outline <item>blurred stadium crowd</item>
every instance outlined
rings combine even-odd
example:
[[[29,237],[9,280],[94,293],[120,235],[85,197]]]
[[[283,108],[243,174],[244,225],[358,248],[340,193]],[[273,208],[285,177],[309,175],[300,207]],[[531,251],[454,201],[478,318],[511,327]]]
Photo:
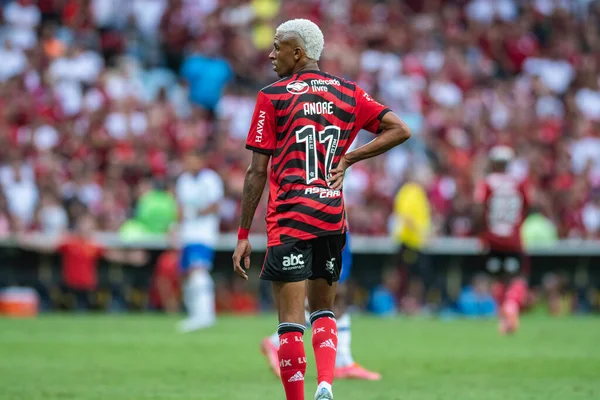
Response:
[[[414,136],[408,145],[353,167],[346,183],[350,223],[354,233],[388,234],[395,195],[409,173],[418,171],[431,203],[434,234],[460,236],[472,235],[471,204],[474,183],[483,175],[487,150],[494,144],[508,144],[518,153],[510,171],[530,181],[536,192],[536,207],[556,225],[560,237],[600,237],[600,0],[425,0],[421,1],[329,0],[282,1],[272,0],[0,0],[1,21],[0,42],[0,234],[6,236],[17,231],[36,229],[54,233],[67,229],[87,210],[95,216],[101,230],[115,231],[136,215],[143,219],[139,198],[155,190],[169,197],[186,151],[196,148],[207,149],[207,162],[222,176],[227,196],[221,207],[223,232],[237,229],[243,178],[250,154],[243,148],[257,90],[275,80],[268,58],[275,26],[286,19],[306,17],[321,25],[327,42],[320,68],[330,73],[356,81],[374,97],[389,106],[409,124]],[[265,218],[257,218],[253,229],[262,233]],[[370,139],[368,135],[360,135],[360,143]],[[265,202],[257,215],[264,217]]]

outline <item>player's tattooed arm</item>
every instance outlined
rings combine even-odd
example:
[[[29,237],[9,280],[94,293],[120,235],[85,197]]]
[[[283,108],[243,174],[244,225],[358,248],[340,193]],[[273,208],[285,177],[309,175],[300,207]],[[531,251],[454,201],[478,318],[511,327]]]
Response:
[[[238,242],[232,258],[234,272],[240,276],[243,280],[248,280],[248,275],[246,270],[250,268],[250,264],[251,246],[247,238],[247,235],[253,220],[257,206],[263,193],[267,178],[267,172],[270,156],[253,151],[252,161],[246,173],[243,190],[242,201],[242,212],[240,228],[246,231],[245,239],[238,234]]]
[[[256,152],[253,152],[251,164],[246,172],[243,190],[242,201],[242,211],[240,227],[244,229],[250,229],[257,207],[263,193],[266,184],[268,172],[268,165],[270,157],[271,156]]]

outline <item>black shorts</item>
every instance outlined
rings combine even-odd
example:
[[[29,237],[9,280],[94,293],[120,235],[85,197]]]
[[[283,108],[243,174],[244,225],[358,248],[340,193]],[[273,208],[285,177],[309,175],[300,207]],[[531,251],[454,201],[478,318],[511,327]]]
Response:
[[[486,257],[486,269],[490,274],[499,275],[516,275],[521,272],[523,255],[519,252],[507,252],[490,250]]]
[[[304,241],[300,241],[269,247],[266,254],[264,263],[259,277],[264,280],[283,282],[296,282],[306,280],[312,280],[320,278],[326,279],[330,285],[339,280],[342,266],[342,251],[346,243],[346,234],[335,234]]]

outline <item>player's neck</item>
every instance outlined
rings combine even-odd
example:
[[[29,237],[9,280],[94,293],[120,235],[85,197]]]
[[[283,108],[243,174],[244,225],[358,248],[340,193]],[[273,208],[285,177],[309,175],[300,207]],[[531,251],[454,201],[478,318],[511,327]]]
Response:
[[[295,68],[293,74],[297,73],[310,70],[320,70],[317,63],[313,61],[311,61],[301,66],[297,66],[297,68]]]

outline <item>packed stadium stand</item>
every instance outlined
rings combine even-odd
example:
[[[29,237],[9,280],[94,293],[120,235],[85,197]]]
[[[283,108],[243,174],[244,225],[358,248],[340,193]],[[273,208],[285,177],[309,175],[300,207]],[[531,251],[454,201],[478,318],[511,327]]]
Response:
[[[0,235],[26,230],[57,232],[68,229],[87,208],[97,219],[101,231],[118,231],[129,219],[145,220],[138,199],[150,191],[171,191],[186,150],[205,148],[208,163],[220,173],[226,186],[226,199],[221,206],[223,232],[236,231],[243,178],[251,155],[243,146],[258,89],[276,80],[268,59],[275,27],[289,18],[310,18],[323,28],[327,45],[320,69],[356,82],[405,120],[413,132],[410,143],[382,156],[354,166],[345,184],[351,229],[359,234],[388,235],[395,195],[409,173],[418,169],[431,203],[434,235],[472,236],[471,202],[474,185],[483,176],[487,151],[495,144],[511,145],[518,155],[510,170],[535,188],[535,207],[552,221],[561,237],[600,238],[600,2],[587,0],[432,0],[414,1],[332,0],[283,1],[271,0],[0,0],[1,21],[0,46]],[[263,233],[266,202],[262,202],[252,230]],[[358,142],[370,140],[366,132]]]

